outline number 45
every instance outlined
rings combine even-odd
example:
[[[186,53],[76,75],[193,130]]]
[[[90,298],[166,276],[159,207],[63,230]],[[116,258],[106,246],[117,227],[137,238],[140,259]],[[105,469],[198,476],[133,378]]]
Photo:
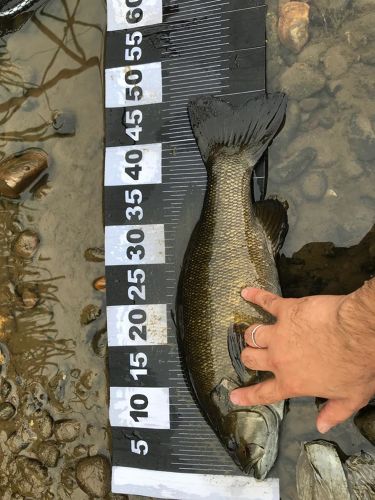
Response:
[[[138,142],[140,137],[140,133],[142,132],[142,128],[140,125],[142,121],[143,116],[141,110],[133,110],[131,111],[127,111],[125,116],[126,128],[126,133],[134,142]]]
[[[143,440],[131,440],[131,451],[139,455],[147,455],[148,451],[148,444]]]

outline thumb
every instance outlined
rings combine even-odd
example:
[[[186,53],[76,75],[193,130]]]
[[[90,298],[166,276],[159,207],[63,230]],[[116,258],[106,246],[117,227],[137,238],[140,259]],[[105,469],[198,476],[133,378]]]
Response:
[[[284,398],[279,389],[277,384],[276,379],[271,379],[264,382],[247,387],[237,389],[231,392],[230,397],[232,403],[241,406],[251,406],[269,404],[282,400]]]
[[[341,399],[339,400],[328,400],[326,404],[322,408],[318,415],[316,424],[319,432],[323,434],[329,431],[333,427],[343,422],[352,416],[357,410],[357,406],[354,406],[352,401],[348,399]]]
[[[262,289],[254,288],[244,288],[241,293],[242,297],[246,300],[255,304],[261,307],[265,310],[276,316],[280,308],[283,298],[270,292],[266,291]]]

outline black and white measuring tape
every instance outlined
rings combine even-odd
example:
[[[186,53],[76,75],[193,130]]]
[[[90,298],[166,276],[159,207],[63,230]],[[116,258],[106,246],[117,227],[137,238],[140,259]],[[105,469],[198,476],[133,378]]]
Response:
[[[199,216],[206,185],[206,172],[191,130],[187,113],[187,103],[191,96],[213,94],[238,104],[250,96],[265,91],[265,2],[260,0],[107,0],[108,23],[105,78],[106,134],[105,173],[105,239],[110,386],[110,416],[113,446],[112,492],[144,495],[161,498],[196,499],[200,498],[279,499],[278,479],[273,478],[261,483],[242,474],[233,463],[202,416],[191,396],[185,380],[177,345],[173,313],[178,277],[188,239]],[[255,184],[264,190],[265,168],[264,163],[259,167]]]

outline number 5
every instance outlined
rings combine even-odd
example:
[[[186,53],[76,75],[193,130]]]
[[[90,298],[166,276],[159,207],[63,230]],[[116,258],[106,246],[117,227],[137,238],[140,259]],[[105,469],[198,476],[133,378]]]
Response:
[[[148,451],[148,445],[145,441],[141,440],[137,441],[135,440],[131,440],[131,451],[139,455],[147,455]]]

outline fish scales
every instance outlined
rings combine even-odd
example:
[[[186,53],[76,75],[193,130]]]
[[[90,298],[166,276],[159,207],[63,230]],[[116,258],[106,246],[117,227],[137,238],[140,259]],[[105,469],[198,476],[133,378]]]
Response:
[[[200,219],[191,237],[186,253],[180,278],[177,308],[180,343],[189,378],[202,411],[237,464],[248,474],[253,468],[256,477],[264,478],[277,456],[277,437],[283,405],[239,408],[232,405],[228,397],[232,389],[261,380],[257,373],[236,365],[228,348],[228,335],[255,323],[271,323],[273,318],[259,308],[244,301],[241,297],[241,290],[247,286],[259,287],[275,293],[281,293],[274,259],[275,243],[260,218],[250,196],[250,181],[253,168],[278,130],[285,114],[286,100],[282,94],[253,99],[240,109],[234,109],[224,102],[213,98],[201,98],[191,104],[189,109],[192,126],[208,173],[207,189]],[[276,234],[286,230],[285,209],[279,201],[263,202],[263,207],[282,215],[282,223]],[[241,349],[238,345],[237,358]]]

